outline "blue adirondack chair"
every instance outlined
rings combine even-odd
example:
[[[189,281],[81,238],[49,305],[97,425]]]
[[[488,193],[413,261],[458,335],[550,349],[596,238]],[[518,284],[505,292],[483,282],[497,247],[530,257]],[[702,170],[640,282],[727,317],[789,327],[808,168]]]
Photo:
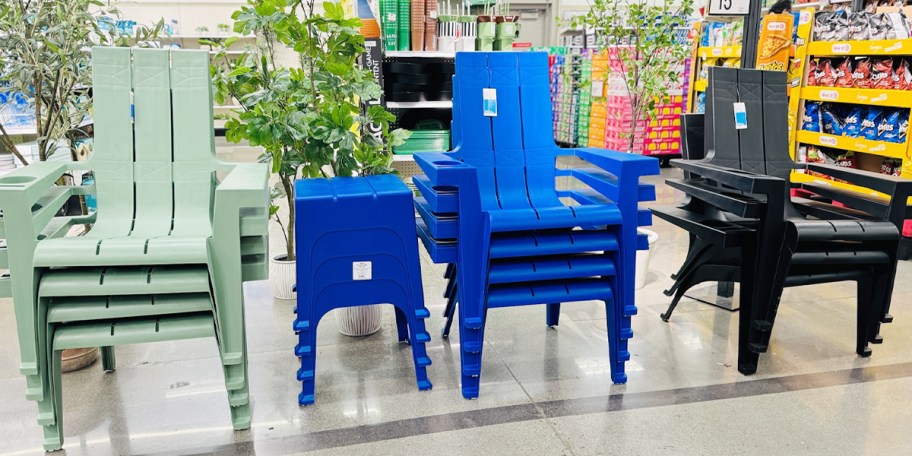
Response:
[[[463,397],[478,397],[485,322],[489,308],[547,303],[547,324],[557,325],[560,303],[601,299],[606,305],[612,380],[616,383],[625,383],[624,363],[629,359],[628,340],[633,336],[629,318],[636,313],[634,298],[635,251],[647,247],[645,237],[639,237],[635,228],[652,223],[649,211],[638,208],[638,202],[655,200],[654,186],[638,183],[641,176],[659,173],[658,159],[592,148],[562,149],[554,144],[547,61],[545,53],[479,52],[457,54],[452,132],[455,147],[451,152],[415,154],[416,162],[426,174],[413,179],[423,197],[417,199],[418,233],[434,262],[454,264],[449,274],[456,277],[455,292],[458,296]],[[572,169],[556,169],[556,158],[575,155],[589,165]],[[558,190],[554,184],[560,175],[574,178],[589,188]],[[575,205],[565,205],[560,198],[575,200]]]

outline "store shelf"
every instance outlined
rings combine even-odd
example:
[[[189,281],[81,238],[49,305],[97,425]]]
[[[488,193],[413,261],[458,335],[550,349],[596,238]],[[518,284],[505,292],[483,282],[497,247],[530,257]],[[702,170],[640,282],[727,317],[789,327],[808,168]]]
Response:
[[[882,141],[874,141],[863,138],[850,137],[844,136],[837,136],[812,132],[802,130],[797,133],[797,141],[800,143],[809,144],[857,152],[867,153],[891,158],[906,159],[906,143],[893,143]]]
[[[385,57],[408,58],[455,58],[455,52],[435,51],[389,51],[385,53]]]
[[[707,88],[708,84],[708,80],[704,79],[699,79],[694,82],[693,92],[705,92]]]
[[[393,161],[396,162],[414,162],[414,158],[412,154],[394,154],[393,157]]]
[[[396,109],[405,109],[428,108],[452,109],[452,100],[449,101],[430,101],[408,102],[398,102],[390,101],[386,102],[386,107]]]
[[[801,99],[828,102],[853,103],[887,107],[912,108],[912,91],[898,90],[866,89],[825,87],[808,86],[801,89]]]
[[[807,54],[811,56],[867,55],[877,56],[894,55],[908,55],[912,54],[912,39],[897,39],[895,40],[840,41],[829,41],[813,42],[809,44]]]
[[[868,188],[863,187],[843,182],[836,181],[815,176],[796,171],[791,174],[791,181],[794,183],[811,183],[811,182],[823,185],[827,185],[838,189],[845,190],[873,197],[882,198],[886,199],[886,195],[872,190]]]
[[[740,58],[742,49],[742,46],[722,46],[718,47],[700,47],[698,50],[698,56],[702,58],[731,58],[735,57]]]
[[[5,129],[8,134],[12,136],[13,135],[37,135],[37,130],[35,126],[26,126],[28,127],[23,127],[7,128]]]

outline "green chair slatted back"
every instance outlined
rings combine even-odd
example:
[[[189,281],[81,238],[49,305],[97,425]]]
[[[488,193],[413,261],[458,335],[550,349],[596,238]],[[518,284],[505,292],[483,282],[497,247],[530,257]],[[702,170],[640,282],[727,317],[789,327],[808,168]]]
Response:
[[[202,135],[203,131],[213,132],[213,122],[211,86],[208,76],[209,62],[208,54],[199,52],[174,50],[171,54],[172,62],[171,74],[172,84],[174,155],[175,234],[194,232],[201,225],[211,223],[209,209],[212,205],[214,181],[217,164],[214,154],[214,134]]]
[[[131,50],[126,48],[94,48],[93,53],[93,91],[95,140],[93,157],[86,166],[95,172],[97,198],[104,201],[104,210],[99,212],[95,227],[88,235],[94,238],[103,238],[128,235],[133,224],[134,185],[133,170],[133,147],[125,147],[134,143],[131,107],[132,87]]]
[[[134,145],[133,168],[135,184],[134,223],[131,230],[131,236],[148,238],[170,234],[174,218],[173,214],[172,163],[172,112],[170,88],[170,55],[169,50],[133,49],[133,65]]]

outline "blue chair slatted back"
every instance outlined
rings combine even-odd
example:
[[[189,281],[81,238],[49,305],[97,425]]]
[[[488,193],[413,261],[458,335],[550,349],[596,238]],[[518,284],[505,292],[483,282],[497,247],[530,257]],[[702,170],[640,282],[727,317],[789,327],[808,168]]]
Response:
[[[554,191],[554,160],[560,150],[553,142],[547,61],[547,54],[502,52],[488,53],[458,53],[456,59],[457,74],[454,78],[454,106],[452,135],[455,146],[451,155],[477,168],[483,208],[488,209],[508,209],[560,204]],[[483,108],[483,89],[495,89],[497,112],[496,116],[485,116]]]

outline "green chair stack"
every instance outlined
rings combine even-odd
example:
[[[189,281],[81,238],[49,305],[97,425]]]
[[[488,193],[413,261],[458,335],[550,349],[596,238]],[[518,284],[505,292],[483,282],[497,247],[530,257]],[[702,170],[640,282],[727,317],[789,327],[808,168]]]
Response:
[[[21,353],[20,371],[27,377],[27,397],[39,403],[39,422],[44,428],[44,447],[49,450],[60,449],[63,443],[60,356],[63,349],[101,346],[104,370],[114,370],[114,345],[214,337],[219,347],[234,429],[249,429],[250,421],[242,282],[267,278],[268,169],[262,164],[226,164],[215,159],[208,52],[200,51],[112,48],[94,48],[93,55],[95,150],[89,161],[73,163],[38,162],[0,178],[0,208],[3,214],[0,237],[8,239],[7,251],[0,254],[0,269],[9,266],[11,278],[0,279],[0,290],[11,284]],[[59,208],[71,195],[95,194],[99,209],[87,216],[57,217]],[[54,185],[67,170],[94,170],[95,185],[86,187]],[[92,224],[85,236],[66,236],[73,224]]]

